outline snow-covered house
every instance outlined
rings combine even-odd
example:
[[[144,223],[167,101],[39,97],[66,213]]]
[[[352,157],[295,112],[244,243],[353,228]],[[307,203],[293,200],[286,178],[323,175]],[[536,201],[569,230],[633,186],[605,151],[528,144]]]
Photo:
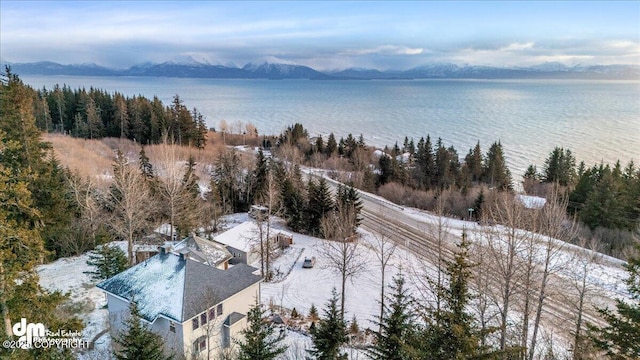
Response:
[[[164,338],[167,349],[178,355],[183,355],[187,358],[215,358],[221,350],[233,344],[232,338],[237,338],[246,325],[246,314],[254,303],[259,300],[262,277],[255,274],[257,269],[244,264],[239,264],[227,270],[222,270],[190,258],[188,251],[183,251],[179,254],[167,252],[165,248],[160,248],[159,254],[126,270],[119,274],[98,284],[97,287],[106,293],[112,336],[123,330],[128,316],[130,302],[135,301],[145,324],[152,330]]]
[[[260,260],[260,254],[259,250],[260,242],[260,229],[254,221],[246,221],[220,234],[214,236],[214,241],[219,243],[225,246],[232,256],[229,264],[237,264],[241,263],[248,264],[254,264]],[[293,244],[293,234],[282,230],[270,228],[270,240],[272,248],[278,247],[283,248]],[[262,231],[266,238],[266,225]]]

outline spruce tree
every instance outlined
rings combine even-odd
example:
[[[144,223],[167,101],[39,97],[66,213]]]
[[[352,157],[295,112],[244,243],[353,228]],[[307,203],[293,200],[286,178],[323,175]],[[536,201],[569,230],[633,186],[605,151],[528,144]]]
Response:
[[[403,276],[400,274],[393,278],[392,294],[385,297],[388,299],[384,307],[384,315],[379,323],[380,331],[374,334],[375,339],[374,344],[367,352],[370,358],[376,360],[403,360],[412,358],[413,351],[412,350],[415,333],[415,321],[414,300],[408,293],[404,285],[405,281]]]
[[[311,179],[308,186],[308,195],[309,199],[308,208],[308,229],[311,234],[322,236],[321,231],[321,222],[325,215],[331,211],[334,207],[334,203],[328,186],[325,179],[321,178],[318,183],[313,182]]]
[[[507,167],[503,152],[502,146],[500,142],[494,142],[490,148],[485,159],[484,174],[484,181],[492,187],[502,190],[512,190],[511,175]]]
[[[327,308],[324,311],[324,317],[318,321],[315,327],[311,332],[313,344],[313,348],[307,351],[318,360],[332,360],[346,358],[346,354],[341,354],[340,348],[347,342],[346,324],[341,318],[338,306],[338,297],[335,287],[332,291],[332,296],[327,304]]]
[[[545,165],[543,171],[543,181],[549,183],[558,183],[563,186],[572,185],[575,179],[576,175],[575,169],[576,165],[576,160],[569,149],[555,147],[549,156],[545,161]]]
[[[239,347],[239,351],[238,360],[267,360],[274,359],[283,353],[287,348],[279,344],[284,338],[284,333],[280,332],[276,337],[274,334],[274,328],[272,324],[263,322],[264,310],[261,309],[259,304],[256,303],[249,311],[247,315],[248,321],[248,327],[242,333],[245,339],[237,343]]]
[[[347,209],[346,213],[350,214],[352,217],[352,219],[348,219],[353,226],[352,232],[354,233],[361,222],[361,217],[359,216],[363,206],[362,202],[359,198],[357,190],[351,186],[338,185],[335,204],[337,208]]]
[[[471,177],[471,181],[476,182],[480,181],[482,176],[482,172],[483,156],[481,150],[480,144],[478,141],[476,145],[473,149],[468,150],[470,151],[465,158],[465,167],[468,173]]]
[[[101,246],[100,246],[89,254],[89,259],[87,260],[87,264],[94,267],[94,271],[84,272],[90,275],[95,280],[107,279],[125,270],[128,266],[129,261],[128,261],[127,256],[124,251],[117,246],[106,244]]]
[[[328,138],[327,143],[324,150],[325,150],[325,154],[329,157],[330,157],[337,152],[338,146],[336,139],[333,133],[330,133],[329,137]]]
[[[319,318],[318,312],[317,309],[313,303],[309,311],[309,316],[308,314],[309,319],[313,322],[317,321]]]
[[[115,343],[119,345],[120,349],[114,353],[117,360],[165,360],[174,359],[173,355],[167,356],[164,354],[163,339],[158,335],[153,332],[141,323],[141,316],[135,301],[131,301],[130,306],[130,310],[131,316],[127,319],[126,324],[127,330],[119,333],[114,339]]]
[[[601,308],[597,309],[600,314],[607,324],[602,327],[590,325],[591,337],[596,347],[606,352],[609,357],[616,359],[636,359],[640,358],[640,255],[630,259],[625,266],[629,276],[625,281],[631,298],[630,302],[616,299],[616,312],[606,308]]]
[[[287,178],[283,180],[280,186],[280,194],[285,217],[287,221],[287,225],[294,231],[299,231],[305,229],[306,221],[306,205],[304,197],[300,190],[296,187],[291,179],[287,177]]]
[[[323,139],[321,135],[317,135],[319,136],[317,137],[314,145],[314,153],[317,153],[324,154],[324,152],[325,148]]]
[[[153,166],[150,161],[150,160],[146,154],[144,146],[141,146],[141,148],[139,154],[139,162],[140,170],[144,176],[147,180],[151,180],[155,177]]]
[[[256,156],[256,164],[255,169],[253,172],[252,187],[250,196],[253,204],[262,204],[267,194],[269,168],[267,159],[264,154],[260,147]]]
[[[441,308],[428,311],[426,327],[421,342],[422,357],[442,359],[464,359],[477,357],[485,351],[480,344],[479,330],[476,329],[474,317],[465,310],[472,297],[468,287],[471,279],[471,265],[468,260],[469,243],[466,238],[467,234],[463,233],[462,240],[452,262],[448,263],[446,273],[449,279],[448,286],[441,286],[436,291],[441,300]]]

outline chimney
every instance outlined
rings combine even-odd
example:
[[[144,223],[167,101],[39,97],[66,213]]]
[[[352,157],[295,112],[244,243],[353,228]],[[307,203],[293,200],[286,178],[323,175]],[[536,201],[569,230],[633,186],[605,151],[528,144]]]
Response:
[[[166,244],[164,245],[159,247],[159,249],[158,249],[160,254],[163,255],[170,253],[172,249],[172,247],[170,244]]]
[[[186,248],[183,249],[179,251],[180,256],[180,260],[184,260],[185,261],[190,258],[189,257],[190,250]]]

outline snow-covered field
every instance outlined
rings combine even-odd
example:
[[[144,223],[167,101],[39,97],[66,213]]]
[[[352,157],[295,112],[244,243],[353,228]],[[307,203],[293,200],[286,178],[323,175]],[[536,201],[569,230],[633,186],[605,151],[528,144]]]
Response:
[[[273,269],[276,273],[275,280],[261,285],[261,299],[263,304],[295,309],[302,314],[307,314],[314,303],[321,315],[334,287],[339,291],[341,280],[340,273],[330,267],[324,249],[323,240],[300,234],[294,234],[294,244],[273,262]],[[82,272],[90,270],[86,262],[88,254],[77,257],[60,259],[52,263],[40,266],[38,270],[41,284],[48,289],[69,292],[73,301],[86,303],[86,309],[93,309],[77,315],[85,321],[84,337],[91,340],[108,326],[105,295],[95,287],[96,282]],[[360,242],[361,256],[366,265],[365,270],[346,283],[345,319],[351,320],[355,316],[361,328],[374,327],[375,318],[379,312],[380,284],[380,266],[374,251],[367,245],[375,242],[373,235],[364,231],[360,231],[362,237]],[[607,293],[610,298],[628,296],[622,280],[626,277],[621,261],[603,255],[600,262],[592,267],[588,282]],[[389,264],[385,278],[386,285],[390,285],[394,275],[400,272],[405,274],[410,288],[416,296],[421,297],[420,282],[414,280],[424,274],[415,257],[401,248],[397,248]],[[311,345],[310,338],[289,330],[286,343],[290,348],[285,357],[289,359],[296,358],[296,354],[303,354]],[[96,350],[81,354],[81,359],[100,359],[106,356],[111,340],[107,332],[96,341]],[[566,257],[567,263],[559,273],[569,279],[576,270],[569,259],[577,252],[575,247],[567,246],[559,261]],[[476,224],[455,220],[448,220],[453,237],[460,235],[463,228],[469,229]],[[245,214],[235,214],[225,218],[225,229],[251,219]],[[436,220],[434,216],[414,209],[404,209],[406,213],[418,220],[427,222]],[[309,269],[301,268],[304,257],[317,257],[315,267]],[[275,229],[287,229],[281,220],[273,223]],[[364,358],[361,353],[355,352],[353,358]]]

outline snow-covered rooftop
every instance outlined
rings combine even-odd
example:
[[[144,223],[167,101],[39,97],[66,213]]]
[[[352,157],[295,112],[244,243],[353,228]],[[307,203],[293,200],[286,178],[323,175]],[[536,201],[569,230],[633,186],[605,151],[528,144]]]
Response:
[[[251,221],[246,221],[222,233],[215,236],[214,240],[220,243],[248,253],[251,249],[252,243],[256,242],[255,239],[257,239],[259,235],[259,229],[255,222]]]
[[[130,301],[134,299],[138,306],[141,316],[151,322],[161,315],[182,323],[197,314],[221,302],[244,289],[262,280],[261,276],[253,274],[257,269],[244,264],[239,264],[228,270],[223,270],[171,253],[161,253],[143,262],[138,264],[111,278],[98,283],[97,287],[107,292]]]
[[[525,208],[532,209],[539,209],[543,207],[546,203],[546,199],[544,198],[519,194],[517,196],[516,194],[516,199],[521,202],[524,206]]]
[[[216,266],[228,259],[232,258],[232,254],[223,246],[219,244],[197,236],[189,236],[174,246],[174,251],[179,251],[182,249],[187,249],[191,251],[189,256],[195,260],[205,263],[211,266]]]

